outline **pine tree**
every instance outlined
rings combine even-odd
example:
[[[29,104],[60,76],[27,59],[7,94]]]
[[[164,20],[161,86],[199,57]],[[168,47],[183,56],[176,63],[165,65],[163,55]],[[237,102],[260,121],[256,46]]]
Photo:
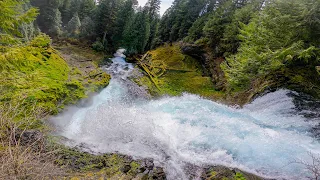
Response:
[[[34,6],[38,7],[40,10],[40,14],[37,19],[37,23],[40,29],[44,32],[48,34],[53,37],[60,35],[62,32],[62,20],[61,13],[59,9],[60,5],[62,4],[60,0],[32,0],[31,3]]]
[[[152,48],[155,41],[156,36],[158,32],[158,27],[160,19],[160,16],[159,12],[160,8],[160,0],[148,0],[148,1],[145,8],[148,13],[148,16],[150,24],[150,33],[148,41],[147,39],[146,50],[148,50]]]
[[[298,0],[287,1],[281,0],[276,0],[264,8],[262,12],[253,18],[248,25],[242,24],[239,37],[241,41],[242,41],[237,54],[228,58],[227,59],[228,64],[224,63],[222,67],[226,75],[228,82],[228,88],[235,90],[241,90],[249,88],[251,81],[259,77],[263,77],[288,65],[298,62],[306,67],[315,62],[320,62],[317,58],[319,50],[307,42],[310,41],[305,33],[308,26],[302,22],[306,22],[306,11],[313,6],[306,1]],[[314,65],[312,65],[310,69],[314,69]]]
[[[81,23],[80,30],[80,37],[83,38],[90,40],[94,40],[95,32],[95,26],[94,22],[90,17],[86,17]]]
[[[142,53],[144,52],[149,38],[150,32],[150,25],[148,15],[148,11],[145,9],[140,8],[138,11],[128,24],[125,29],[123,35],[123,44],[129,54]]]
[[[81,20],[82,20],[86,17],[91,17],[91,15],[96,6],[95,5],[95,1],[93,0],[82,0],[80,4],[78,15],[79,14],[80,21]]]
[[[62,23],[65,27],[66,26],[72,17],[74,13],[71,12],[71,0],[64,0],[62,5],[59,10],[60,10],[62,19]]]
[[[112,40],[112,36],[115,32],[115,24],[116,16],[118,8],[118,5],[116,0],[101,0],[97,8],[96,25],[96,32],[97,36],[101,38],[104,45],[104,46],[108,46],[108,47],[111,51],[115,48]]]
[[[185,38],[188,34],[189,29],[190,29],[195,21],[201,16],[212,11],[211,6],[212,2],[207,0],[175,0],[172,6],[165,13],[161,20],[159,28],[159,37],[164,41],[174,41]]]
[[[134,6],[136,5],[134,1],[132,0],[126,0],[121,6],[120,4],[119,10],[117,13],[115,23],[115,27],[114,34],[112,37],[114,43],[116,47],[118,47],[122,45],[122,36],[126,26],[130,23],[131,20],[134,16]]]
[[[75,13],[71,20],[68,23],[67,29],[70,35],[72,36],[76,36],[80,33],[80,29],[81,23],[79,18],[78,13]]]

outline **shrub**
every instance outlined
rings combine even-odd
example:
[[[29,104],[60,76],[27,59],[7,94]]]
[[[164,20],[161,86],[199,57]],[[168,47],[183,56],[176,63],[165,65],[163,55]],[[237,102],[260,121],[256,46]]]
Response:
[[[100,52],[104,50],[104,46],[103,46],[102,42],[98,41],[95,41],[92,45],[92,47],[95,51]]]
[[[51,43],[51,40],[49,36],[45,34],[40,34],[31,41],[31,46],[36,47],[49,47]]]

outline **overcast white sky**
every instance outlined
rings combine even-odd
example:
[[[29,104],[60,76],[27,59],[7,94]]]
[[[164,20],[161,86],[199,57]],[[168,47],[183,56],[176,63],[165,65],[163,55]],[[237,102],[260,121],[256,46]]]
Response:
[[[163,15],[166,10],[170,7],[173,1],[174,0],[161,0],[160,12],[161,16]],[[138,0],[139,4],[139,6],[144,6],[146,4],[147,0]]]

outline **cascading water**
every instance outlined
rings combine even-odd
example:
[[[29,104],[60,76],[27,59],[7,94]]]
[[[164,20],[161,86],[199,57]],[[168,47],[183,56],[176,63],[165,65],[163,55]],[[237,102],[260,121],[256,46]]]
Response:
[[[267,177],[295,179],[303,179],[307,174],[302,165],[291,163],[299,159],[307,162],[312,160],[308,153],[320,154],[320,143],[312,137],[310,130],[317,124],[307,120],[296,112],[292,97],[287,94],[296,94],[287,90],[280,90],[268,94],[255,100],[241,109],[230,107],[190,94],[184,94],[179,97],[165,97],[153,100],[149,100],[140,96],[135,96],[132,89],[137,89],[127,78],[133,69],[132,64],[126,63],[119,51],[116,57],[112,59],[113,63],[107,70],[112,76],[109,86],[93,97],[91,105],[80,108],[71,108],[60,116],[53,118],[53,122],[58,128],[58,134],[71,140],[68,145],[86,144],[91,151],[105,153],[115,152],[145,158],[153,158],[155,162],[164,167],[169,179],[188,179],[188,173],[184,169],[185,163],[191,163],[196,165],[217,164],[238,168]]]

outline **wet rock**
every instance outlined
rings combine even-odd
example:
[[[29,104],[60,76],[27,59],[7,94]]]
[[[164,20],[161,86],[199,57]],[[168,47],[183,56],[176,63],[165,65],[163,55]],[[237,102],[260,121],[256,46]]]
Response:
[[[39,148],[44,144],[43,139],[44,141],[44,137],[42,133],[38,130],[29,130],[25,131],[17,131],[19,132],[15,134],[15,140],[16,142],[20,141],[20,145],[24,146],[33,145],[34,148]]]
[[[208,71],[209,66],[207,62],[207,57],[206,53],[203,49],[203,47],[201,47],[194,45],[187,44],[183,46],[182,45],[181,50],[183,54],[186,54],[200,61],[203,68],[204,77],[205,76],[211,76],[211,74],[209,70]]]
[[[256,180],[264,180],[264,178],[262,178],[253,174],[242,171],[236,168],[230,168],[222,166],[212,166],[208,167],[204,167],[200,178],[202,180],[221,180],[228,179],[232,180],[237,179]]]
[[[203,180],[216,180],[225,178],[229,179],[233,179],[236,173],[231,169],[221,166],[212,166],[214,167],[204,168],[201,178]]]
[[[120,172],[126,173],[130,171],[131,170],[131,166],[130,165],[127,165],[123,166],[120,170],[122,171]]]
[[[166,179],[166,175],[163,169],[164,168],[156,167],[155,167],[152,172],[152,176],[151,177],[155,180],[164,180]]]
[[[216,91],[217,90],[222,90],[226,87],[224,87],[225,83],[225,77],[223,72],[221,68],[220,69],[220,64],[226,60],[222,57],[214,57],[211,53],[210,55],[210,50],[206,50],[206,48],[202,46],[200,46],[189,44],[184,44],[181,48],[181,49],[183,53],[192,57],[196,59],[201,63],[203,71],[203,76],[209,76],[212,78],[212,82],[214,83]]]

